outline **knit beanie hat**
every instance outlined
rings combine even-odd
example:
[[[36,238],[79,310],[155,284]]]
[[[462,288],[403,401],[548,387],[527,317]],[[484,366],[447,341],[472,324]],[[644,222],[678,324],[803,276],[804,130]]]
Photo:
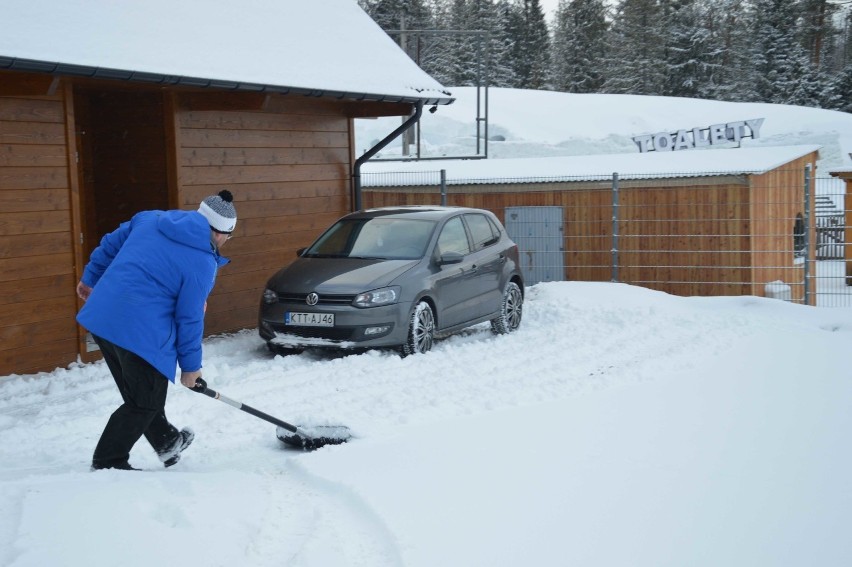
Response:
[[[216,195],[209,196],[202,201],[198,210],[208,221],[209,225],[216,231],[224,233],[230,233],[234,230],[237,219],[236,211],[233,202],[233,195],[227,190],[222,190]]]

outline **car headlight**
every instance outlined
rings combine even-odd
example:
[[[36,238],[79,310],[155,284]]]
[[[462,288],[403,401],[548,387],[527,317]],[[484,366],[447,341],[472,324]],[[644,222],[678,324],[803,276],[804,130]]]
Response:
[[[265,304],[274,304],[278,302],[278,294],[272,290],[268,288],[264,290],[262,298]]]
[[[362,293],[357,295],[352,303],[358,307],[372,307],[391,304],[395,303],[399,297],[400,288],[395,286]]]

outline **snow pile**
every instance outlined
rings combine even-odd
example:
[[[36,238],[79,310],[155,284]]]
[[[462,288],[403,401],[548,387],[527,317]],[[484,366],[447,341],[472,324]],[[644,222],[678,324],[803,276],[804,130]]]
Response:
[[[742,147],[812,145],[822,146],[819,164],[824,175],[827,168],[850,166],[852,147],[852,114],[829,110],[764,103],[742,103],[655,96],[578,94],[498,88],[490,88],[487,102],[488,132],[488,155],[492,158],[513,158],[638,153],[638,148],[631,138],[644,134],[668,132],[765,117],[758,140],[744,139]],[[452,87],[451,91],[457,99],[452,105],[439,107],[434,114],[424,113],[421,130],[422,152],[426,157],[467,156],[476,154],[476,90],[471,87]],[[357,121],[357,155],[363,154],[400,124],[398,118]],[[402,142],[395,142],[381,152],[379,158],[400,157]],[[481,113],[486,114],[484,90],[480,99]],[[480,139],[480,152],[484,151],[484,140]],[[683,155],[697,150],[679,151]],[[482,128],[479,136],[486,137]],[[504,140],[495,142],[497,135]]]

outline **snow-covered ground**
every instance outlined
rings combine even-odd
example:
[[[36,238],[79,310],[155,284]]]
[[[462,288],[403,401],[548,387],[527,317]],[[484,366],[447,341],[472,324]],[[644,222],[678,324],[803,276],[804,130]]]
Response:
[[[38,375],[0,377],[0,566],[231,565],[317,567],[580,565],[589,566],[848,566],[852,560],[852,461],[848,438],[852,425],[852,384],[845,355],[852,339],[852,310],[808,307],[755,297],[680,298],[624,284],[561,282],[528,287],[524,321],[518,333],[495,338],[485,325],[437,343],[432,353],[402,359],[389,351],[347,356],[311,352],[285,358],[269,355],[253,330],[206,340],[204,375],[212,389],[293,423],[346,423],[356,436],[353,442],[308,453],[285,449],[275,437],[275,426],[179,386],[171,387],[167,412],[176,426],[192,426],[198,435],[180,463],[166,471],[142,440],[130,460],[145,472],[88,471],[92,450],[119,397],[104,363],[78,365]],[[851,131],[847,115],[794,108],[788,118],[765,121],[766,136],[784,136],[772,124],[786,123],[789,144],[826,144],[831,165],[842,165]],[[519,155],[543,155],[572,136],[545,137],[555,125],[524,114],[545,102],[500,106],[495,95],[491,114]],[[637,121],[636,128],[657,129],[647,98],[632,111],[622,103],[594,104]],[[718,117],[700,100],[694,115],[673,115],[659,129],[710,124]],[[563,112],[567,124],[592,126],[590,111],[573,107]],[[463,112],[471,101],[462,99],[427,119]],[[459,137],[445,129],[446,152]],[[604,132],[600,142],[605,149],[616,138]],[[750,108],[733,119],[756,117]],[[369,121],[383,135],[391,130]]]
[[[357,436],[351,443],[307,453],[283,448],[272,425],[179,386],[171,388],[168,413],[177,426],[193,425],[198,437],[179,464],[165,471],[142,440],[130,460],[146,472],[87,471],[92,450],[118,395],[104,364],[76,365],[47,374],[0,378],[0,564],[5,566],[194,565],[386,566],[611,565],[656,566],[849,565],[852,555],[852,458],[847,437],[852,427],[852,383],[844,356],[852,337],[852,312],[810,308],[762,298],[681,298],[621,284],[560,282],[528,288],[524,322],[518,333],[495,338],[486,325],[438,343],[431,353],[402,359],[388,351],[341,357],[310,353],[285,358],[269,355],[253,331],[207,340],[204,374],[212,388],[291,422],[344,422]]]

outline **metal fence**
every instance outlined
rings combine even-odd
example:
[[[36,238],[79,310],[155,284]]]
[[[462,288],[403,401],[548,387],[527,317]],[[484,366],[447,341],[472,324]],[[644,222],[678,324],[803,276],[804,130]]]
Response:
[[[810,169],[777,169],[764,175],[696,174],[613,175],[605,177],[576,176],[556,178],[456,179],[448,185],[443,171],[376,173],[362,173],[364,206],[439,204],[479,207],[491,210],[503,221],[510,236],[519,244],[527,284],[564,280],[624,282],[679,295],[758,295],[824,307],[852,307],[852,285],[847,285],[845,252],[846,244],[845,183],[837,178],[810,175]]]

